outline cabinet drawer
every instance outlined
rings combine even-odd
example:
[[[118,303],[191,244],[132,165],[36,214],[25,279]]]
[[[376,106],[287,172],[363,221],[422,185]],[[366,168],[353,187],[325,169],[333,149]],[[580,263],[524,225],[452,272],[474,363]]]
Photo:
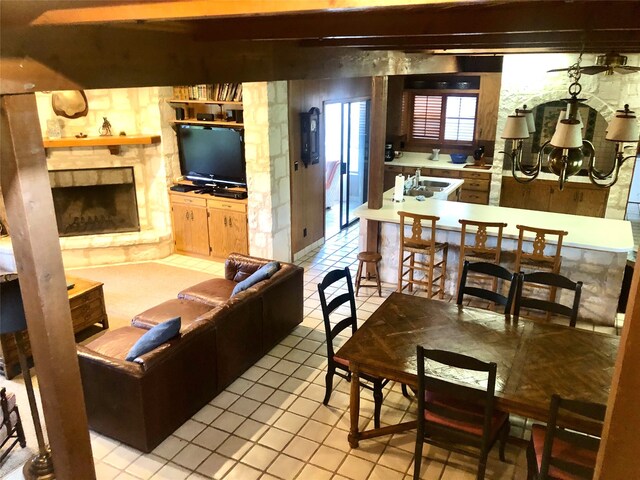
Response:
[[[455,170],[435,169],[431,169],[431,176],[437,177],[454,178],[460,178],[460,172]]]
[[[206,206],[207,202],[206,198],[192,196],[171,194],[170,196],[171,202],[189,205],[198,206]]]
[[[462,173],[461,171],[462,177],[463,178],[467,179],[472,179],[485,180],[490,181],[491,177],[491,173],[482,172],[468,171],[463,171]]]
[[[483,180],[471,179],[465,178],[462,187],[463,191],[467,190],[480,191],[488,192],[490,189],[490,180]]]
[[[208,200],[208,207],[213,208],[244,213],[246,213],[246,203],[237,203],[218,200]]]
[[[385,165],[385,172],[389,172],[395,174],[395,175],[404,173],[403,172],[403,167],[401,166],[397,166]]]
[[[488,204],[489,198],[489,192],[469,191],[461,190],[459,202],[479,204]]]
[[[103,296],[101,287],[97,287],[90,291],[81,294],[69,300],[70,308],[72,310],[77,307],[85,303],[88,303],[96,299],[102,300]]]

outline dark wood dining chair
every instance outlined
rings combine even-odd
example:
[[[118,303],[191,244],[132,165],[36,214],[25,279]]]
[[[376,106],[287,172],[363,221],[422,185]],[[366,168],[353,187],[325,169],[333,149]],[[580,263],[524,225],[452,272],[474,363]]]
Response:
[[[26,446],[26,441],[21,419],[16,400],[15,394],[11,393],[7,393],[4,387],[0,389],[0,448],[5,449],[0,455],[0,465],[4,460],[18,443],[24,449]]]
[[[354,291],[349,269],[346,267],[342,269],[334,270],[328,273],[318,285],[318,289],[323,316],[326,337],[327,357],[326,389],[323,404],[328,405],[333,387],[333,376],[337,375],[348,381],[352,380],[348,361],[336,356],[333,343],[335,338],[344,331],[350,329],[352,335],[357,329],[357,321]],[[361,385],[365,388],[373,391],[374,405],[374,428],[380,428],[380,414],[383,396],[382,389],[388,383],[387,379],[364,374],[360,374]],[[338,309],[348,303],[350,313],[346,318],[342,318],[332,325],[331,315]],[[342,281],[346,282],[347,292],[342,288],[327,302],[327,290],[334,285],[339,288]]]
[[[504,315],[510,315],[516,288],[517,279],[517,275],[509,271],[502,266],[487,262],[470,262],[466,260],[463,267],[458,291],[457,304],[462,306],[465,294],[491,302],[495,305],[499,305],[504,306]],[[496,291],[476,286],[467,285],[467,279],[469,271],[481,276],[480,280],[491,281],[497,291],[498,278],[509,282],[509,288],[506,296]]]
[[[549,314],[554,314],[568,317],[570,326],[575,327],[577,321],[582,288],[583,284],[581,281],[575,282],[564,276],[549,272],[535,272],[527,274],[519,273],[518,278],[514,306],[514,319],[518,319],[522,308],[547,312]],[[545,300],[527,296],[523,296],[523,288],[528,287],[534,289],[539,286],[556,290],[559,289],[574,291],[573,302],[571,306],[564,305],[553,300]]]
[[[509,414],[494,408],[497,367],[496,363],[484,362],[469,356],[442,350],[429,350],[417,345],[418,400],[417,431],[414,464],[414,480],[419,480],[423,444],[424,442],[453,451],[480,458],[476,479],[484,479],[488,455],[496,440],[500,440],[500,460],[505,461],[504,451],[510,427]],[[477,382],[486,386],[486,390],[449,382],[441,378],[425,374],[425,362],[436,363],[454,368],[456,372],[467,370],[470,376],[479,371],[482,380]]]
[[[552,395],[551,400],[549,419],[546,427],[538,424],[532,424],[531,439],[527,449],[528,480],[567,479],[593,479],[594,471],[602,427],[606,411],[605,405],[582,401],[565,399],[557,395]],[[568,430],[560,426],[559,418],[563,413],[575,415],[584,419],[589,419],[598,426],[599,431],[596,435],[583,433],[574,429]]]

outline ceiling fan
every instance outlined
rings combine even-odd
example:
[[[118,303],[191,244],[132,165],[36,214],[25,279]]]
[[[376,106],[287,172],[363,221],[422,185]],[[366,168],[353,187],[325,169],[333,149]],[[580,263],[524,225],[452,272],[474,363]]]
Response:
[[[613,75],[613,73],[628,74],[640,71],[640,67],[631,66],[627,66],[627,56],[625,56],[613,52],[602,55],[598,55],[596,61],[596,65],[580,67],[580,72],[584,74],[591,75],[598,74],[603,72],[607,75]],[[567,68],[549,70],[548,72],[552,72],[567,71],[575,66]]]

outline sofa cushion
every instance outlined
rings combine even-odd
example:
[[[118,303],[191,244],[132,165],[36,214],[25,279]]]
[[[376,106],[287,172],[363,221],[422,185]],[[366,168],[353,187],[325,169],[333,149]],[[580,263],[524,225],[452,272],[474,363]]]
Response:
[[[235,286],[236,282],[222,278],[216,278],[196,284],[181,291],[178,295],[179,299],[191,300],[215,306],[228,301]]]
[[[85,347],[101,355],[121,360],[124,360],[132,346],[148,331],[148,330],[127,326],[111,330],[109,330],[98,338],[85,345]]]
[[[210,304],[183,299],[172,299],[161,303],[147,310],[136,315],[131,322],[132,326],[140,328],[149,329],[159,324],[172,318],[180,316],[183,329],[191,323],[211,316],[207,313],[212,313],[213,308]]]
[[[280,269],[280,263],[274,261],[266,264],[261,267],[247,278],[237,283],[232,292],[231,297],[249,288],[259,282],[268,279]]]
[[[161,323],[151,328],[133,345],[125,358],[128,361],[132,361],[156,348],[169,340],[179,334],[181,325],[181,317],[178,316]]]

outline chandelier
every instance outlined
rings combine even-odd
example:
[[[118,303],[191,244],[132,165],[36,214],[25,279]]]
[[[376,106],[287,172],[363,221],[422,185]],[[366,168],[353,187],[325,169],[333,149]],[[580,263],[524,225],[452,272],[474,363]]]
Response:
[[[629,144],[626,148],[623,143],[638,142],[638,126],[634,112],[629,110],[629,105],[625,105],[623,110],[618,110],[607,128],[605,139],[615,143],[615,154],[611,167],[604,169],[597,168],[594,145],[582,137],[582,121],[578,108],[585,99],[578,97],[582,89],[579,81],[581,76],[580,65],[582,54],[579,55],[578,61],[567,70],[571,83],[568,89],[570,98],[562,100],[567,102],[566,110],[561,111],[552,138],[541,146],[535,164],[522,163],[523,141],[536,131],[532,112],[525,104],[523,109],[516,109],[515,115],[508,116],[501,138],[513,141],[512,152],[503,152],[511,158],[512,174],[515,180],[521,183],[532,182],[540,173],[542,164],[546,162],[550,171],[559,177],[559,187],[561,191],[569,177],[578,173],[586,162],[589,180],[598,187],[607,188],[615,184],[618,178],[620,168],[629,158],[634,158],[636,153],[626,156],[624,150],[634,146]]]

